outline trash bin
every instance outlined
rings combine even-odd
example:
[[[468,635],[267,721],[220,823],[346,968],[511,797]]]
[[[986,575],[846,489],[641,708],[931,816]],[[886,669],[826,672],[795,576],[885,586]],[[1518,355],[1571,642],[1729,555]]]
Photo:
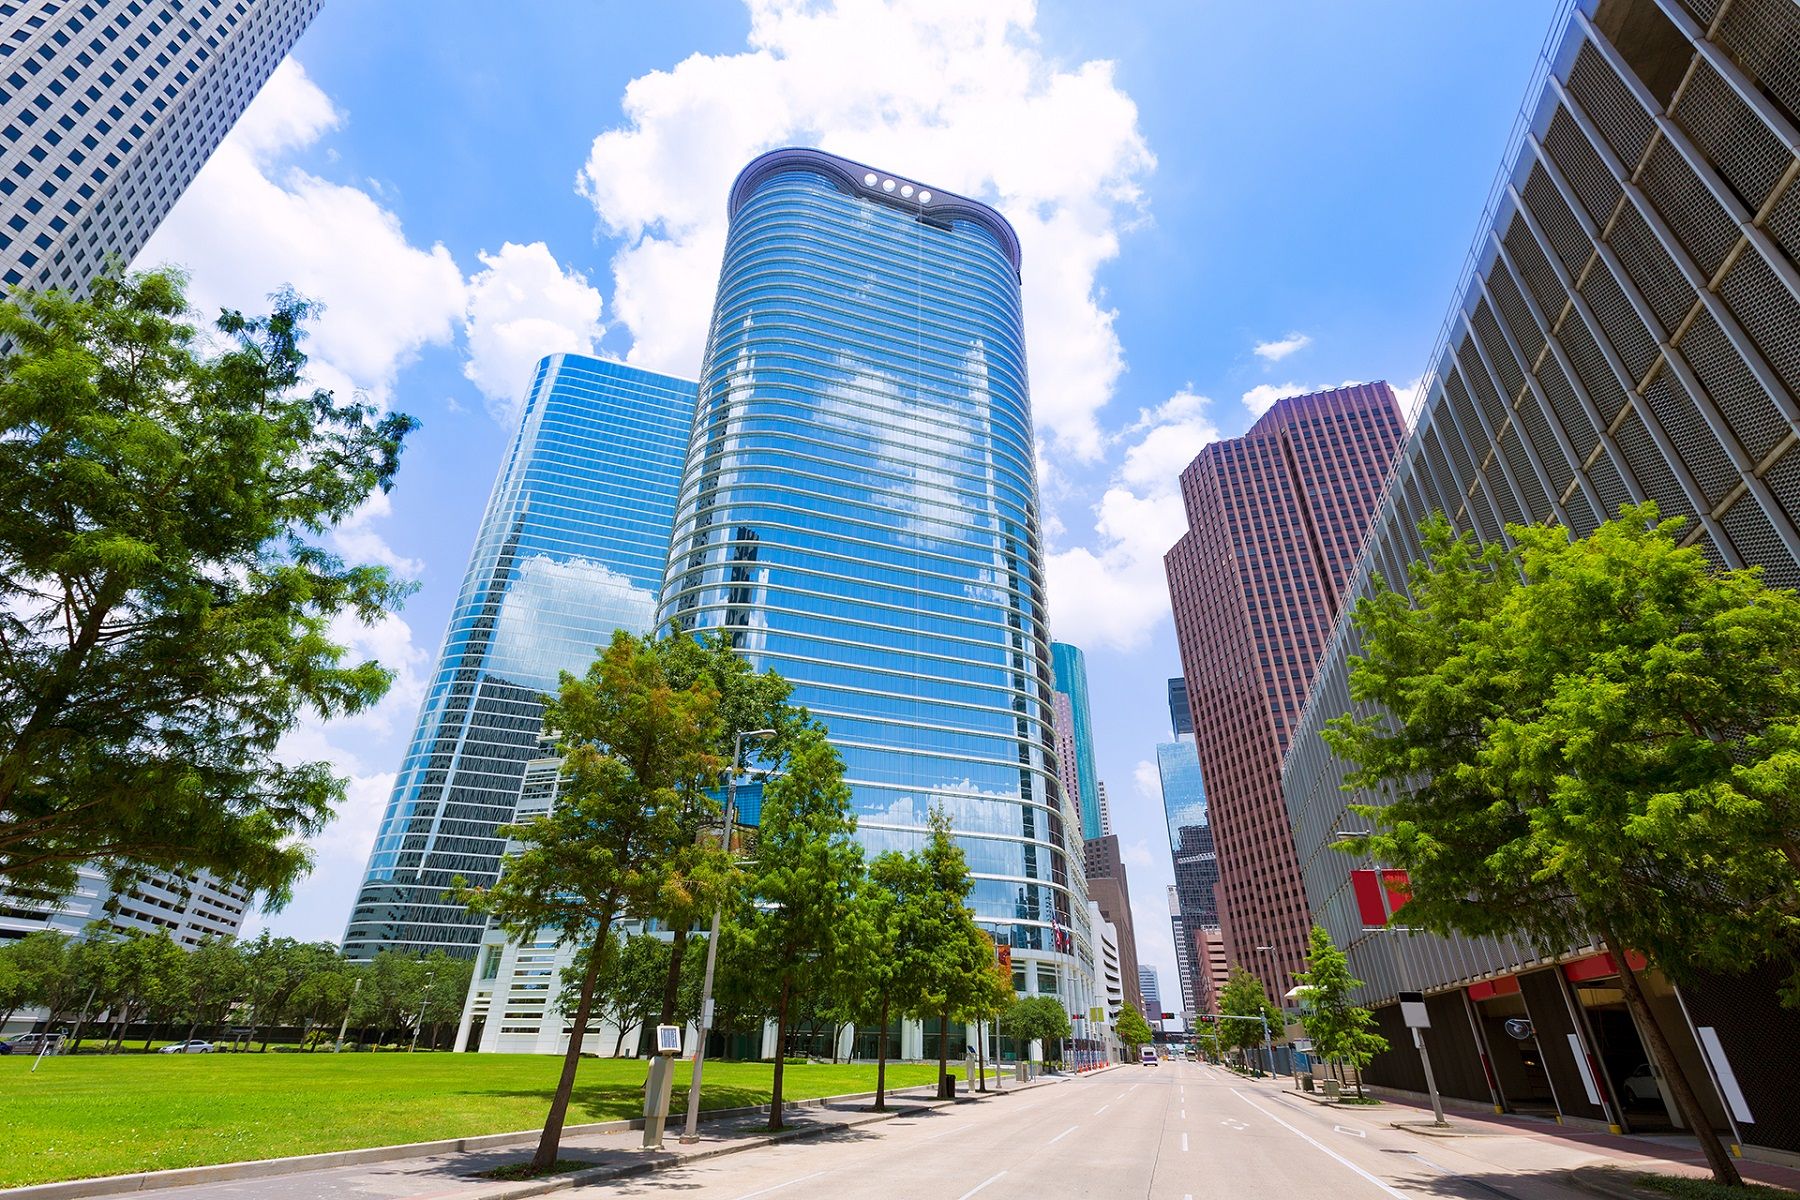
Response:
[[[1328,1098],[1336,1099],[1340,1096],[1341,1088],[1340,1082],[1334,1078],[1326,1078],[1323,1082],[1323,1087],[1324,1093]]]
[[[1297,1075],[1301,1090],[1308,1093],[1315,1092],[1315,1082],[1313,1074],[1309,1072],[1302,1072]]]
[[[940,1083],[939,1099],[955,1100],[958,1080],[955,1075],[946,1075]]]

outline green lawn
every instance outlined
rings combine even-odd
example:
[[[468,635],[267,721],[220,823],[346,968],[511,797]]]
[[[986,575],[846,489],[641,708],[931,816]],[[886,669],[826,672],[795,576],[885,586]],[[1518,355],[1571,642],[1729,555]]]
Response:
[[[0,1057],[0,1124],[6,1150],[0,1157],[0,1187],[77,1178],[530,1129],[540,1126],[562,1060],[547,1056],[478,1054],[220,1054],[47,1057],[34,1075],[28,1056]],[[593,1059],[581,1062],[568,1118],[570,1124],[641,1115],[644,1061]],[[708,1062],[702,1104],[708,1110],[768,1102],[772,1064]],[[785,1071],[785,1096],[797,1099],[873,1090],[874,1066],[789,1065]],[[891,1064],[889,1086],[902,1087],[932,1082],[935,1064]],[[688,1066],[678,1063],[672,1112],[684,1109]]]

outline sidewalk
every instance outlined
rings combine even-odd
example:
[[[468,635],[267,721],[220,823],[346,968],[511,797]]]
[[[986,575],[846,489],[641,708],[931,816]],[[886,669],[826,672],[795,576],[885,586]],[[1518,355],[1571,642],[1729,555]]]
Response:
[[[869,1112],[872,1094],[785,1104],[784,1131],[769,1133],[767,1107],[703,1119],[698,1143],[681,1145],[681,1113],[672,1113],[661,1150],[642,1149],[641,1122],[617,1122],[564,1134],[558,1157],[592,1164],[580,1170],[528,1181],[502,1183],[477,1174],[504,1165],[529,1162],[535,1147],[535,1135],[503,1146],[441,1152],[269,1173],[270,1163],[239,1164],[44,1184],[0,1191],[3,1200],[57,1200],[148,1192],[159,1200],[513,1200],[672,1168],[683,1164],[787,1141],[824,1136],[851,1136],[858,1127],[993,1098],[1065,1081],[1047,1076],[1027,1083],[1007,1081],[1003,1090],[960,1095],[955,1102],[925,1097],[928,1087],[890,1092],[887,1112]]]
[[[1644,1134],[1614,1134],[1604,1130],[1561,1125],[1550,1119],[1512,1114],[1483,1113],[1459,1106],[1445,1115],[1451,1129],[1439,1131],[1428,1128],[1432,1115],[1428,1102],[1380,1094],[1380,1106],[1337,1105],[1293,1089],[1292,1077],[1244,1079],[1238,1082],[1331,1110],[1334,1119],[1362,1118],[1374,1126],[1388,1127],[1421,1140],[1432,1139],[1452,1143],[1468,1156],[1501,1165],[1529,1167],[1534,1155],[1517,1153],[1521,1142],[1594,1155],[1594,1166],[1616,1166],[1628,1174],[1634,1171],[1709,1178],[1710,1172],[1692,1135]],[[1800,1169],[1740,1157],[1734,1161],[1745,1180],[1800,1191]]]

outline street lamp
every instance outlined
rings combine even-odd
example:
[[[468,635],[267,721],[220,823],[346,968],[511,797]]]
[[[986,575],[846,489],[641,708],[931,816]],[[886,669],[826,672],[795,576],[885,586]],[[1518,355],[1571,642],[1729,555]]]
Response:
[[[1418,1027],[1409,1025],[1414,1045],[1418,1052],[1434,1114],[1434,1125],[1447,1126],[1428,1052],[1421,1031]],[[1396,928],[1384,870],[1371,854],[1370,863],[1375,875],[1377,892],[1381,901],[1385,931],[1391,936]],[[1403,947],[1396,952],[1396,960],[1402,991],[1413,991],[1410,965],[1410,953]],[[1372,836],[1367,831],[1337,831],[1334,838],[1339,842]]]
[[[1275,1070],[1276,1063],[1273,1053],[1272,1042],[1265,1014],[1262,1018],[1265,1050],[1268,1057],[1270,1074],[1275,1075],[1279,1073]],[[1279,971],[1279,965],[1274,958],[1275,946],[1257,946],[1256,951],[1269,957],[1271,971]]]
[[[679,1140],[683,1145],[698,1142],[698,1119],[707,1033],[712,1025],[714,976],[721,920],[721,906],[716,906],[712,917],[703,977],[702,1002],[684,1131]],[[731,833],[735,816],[735,787],[745,740],[773,736],[776,732],[773,728],[738,732],[734,738],[733,753],[728,776],[721,837],[723,849],[729,854]],[[777,1047],[777,1055],[783,1052],[781,1047]]]

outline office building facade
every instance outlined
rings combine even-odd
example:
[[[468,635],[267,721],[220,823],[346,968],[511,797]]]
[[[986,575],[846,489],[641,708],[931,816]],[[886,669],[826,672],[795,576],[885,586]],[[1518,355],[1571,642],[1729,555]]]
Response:
[[[1230,960],[1258,975],[1274,998],[1286,995],[1304,966],[1310,918],[1281,789],[1281,763],[1403,432],[1402,418],[1389,386],[1378,382],[1278,400],[1243,436],[1209,444],[1180,476],[1189,529],[1164,558],[1219,875],[1219,920]]]
[[[1175,740],[1156,746],[1158,773],[1174,870],[1178,916],[1173,917],[1173,932],[1182,961],[1179,1007],[1183,1012],[1205,1010],[1205,975],[1194,969],[1196,939],[1204,928],[1218,926],[1216,891],[1218,868],[1211,830],[1208,824],[1206,792],[1192,731],[1183,680],[1169,680],[1168,697]]]
[[[1434,511],[1490,542],[1511,522],[1555,522],[1580,536],[1627,502],[1648,499],[1687,519],[1686,538],[1720,566],[1759,565],[1772,585],[1800,586],[1800,110],[1800,10],[1788,0],[1580,0],[1553,31],[1425,384],[1422,411],[1402,453],[1345,598],[1367,594],[1371,572],[1397,582],[1420,552],[1417,523]],[[1446,1096],[1579,1121],[1666,1130],[1675,1118],[1666,1100],[1625,1108],[1623,1081],[1646,1060],[1641,1032],[1623,1006],[1615,962],[1583,945],[1550,955],[1516,940],[1390,936],[1363,929],[1348,872],[1361,865],[1330,848],[1335,832],[1360,825],[1345,804],[1379,802],[1375,795],[1340,791],[1344,768],[1318,737],[1325,720],[1349,710],[1348,658],[1359,650],[1357,631],[1340,618],[1297,728],[1283,778],[1311,909],[1348,953],[1391,1042],[1404,1036],[1392,998],[1402,988],[1425,991],[1433,1065]],[[1800,1155],[1800,1112],[1779,1064],[1800,1059],[1800,1018],[1778,1004],[1773,970],[1675,985],[1652,970],[1643,976],[1652,1008],[1715,1124],[1750,1155]],[[1414,1091],[1423,1086],[1413,1055],[1380,1057],[1370,1078]],[[1537,1032],[1528,1044],[1507,1036],[1515,1017]]]
[[[1155,968],[1146,964],[1139,964],[1138,977],[1140,995],[1145,1006],[1144,1015],[1153,1022],[1161,1020],[1162,1004],[1159,979]]]
[[[1026,382],[1017,239],[1005,221],[987,206],[815,150],[787,149],[760,156],[742,171],[730,196],[728,234],[660,611],[664,626],[701,635],[723,630],[758,669],[774,668],[794,684],[794,698],[823,722],[844,762],[864,845],[872,852],[922,846],[931,808],[942,807],[970,861],[976,917],[1012,951],[1016,971],[1059,992],[1072,1012],[1090,1005],[1093,987],[1075,801],[1059,785],[1030,404]]]
[[[1097,838],[1103,835],[1102,800],[1097,772],[1085,656],[1078,646],[1063,642],[1051,642],[1053,688],[1058,696],[1067,698],[1070,719],[1065,731],[1059,726],[1059,764],[1066,792],[1072,782],[1080,813],[1080,827],[1083,838]],[[1062,756],[1065,742],[1072,752],[1067,762]]]
[[[0,288],[84,290],[112,256],[130,262],[318,11],[322,0],[88,0],[84,2],[0,4]]]
[[[512,819],[527,763],[540,756],[542,697],[556,688],[560,671],[582,672],[618,628],[645,633],[653,624],[695,398],[694,383],[596,359],[566,353],[541,360],[528,390],[518,430],[498,475],[427,694],[375,841],[343,942],[345,954],[362,960],[382,949],[474,956],[483,922],[444,894],[459,875],[475,885],[496,879],[504,844],[494,831]]]
[[[1084,872],[1089,898],[1107,922],[1115,927],[1125,1002],[1145,1015],[1149,1015],[1138,984],[1138,955],[1130,902],[1128,873],[1121,857],[1118,837],[1110,832],[1084,842]]]

